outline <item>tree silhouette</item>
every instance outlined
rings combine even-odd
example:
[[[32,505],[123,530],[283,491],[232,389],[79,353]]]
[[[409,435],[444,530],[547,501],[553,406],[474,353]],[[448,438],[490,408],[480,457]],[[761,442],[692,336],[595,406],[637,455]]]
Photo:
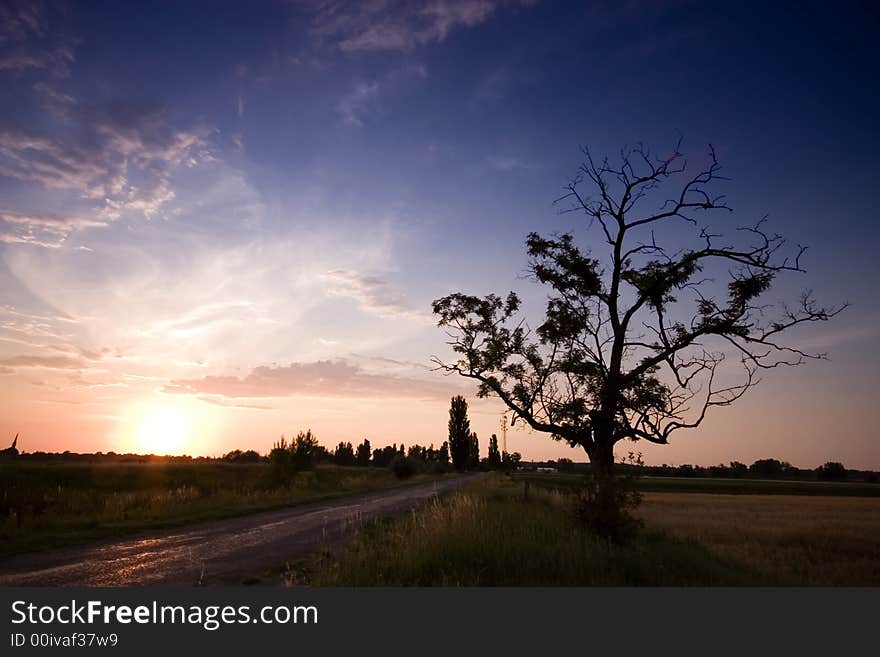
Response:
[[[445,327],[457,359],[451,362],[434,359],[439,369],[477,380],[479,396],[496,395],[513,412],[514,420],[587,452],[598,487],[611,490],[613,483],[614,444],[624,439],[666,444],[675,430],[699,427],[711,407],[730,405],[758,382],[761,371],[823,357],[783,343],[782,334],[796,325],[828,320],[845,307],[821,308],[807,291],[793,305],[768,306],[761,298],[780,273],[802,272],[801,259],[807,247],[798,246],[786,255],[786,240],[766,230],[764,220],[736,230],[730,243],[698,220],[731,211],[724,198],[710,189],[723,179],[714,149],[709,146],[707,164],[692,176],[678,145],[672,154],[655,159],[643,145],[621,151],[619,161],[594,160],[590,152],[559,200],[563,211],[583,213],[588,240],[583,249],[570,232],[546,238],[532,232],[526,239],[530,278],[550,288],[544,321],[533,331],[519,315],[520,299],[513,291],[504,298],[492,294],[482,297],[453,293],[432,302],[439,326]],[[722,365],[735,360],[739,375]],[[725,277],[727,287],[718,287],[718,278]],[[594,256],[589,247],[606,253]]]
[[[499,469],[501,466],[501,454],[498,447],[498,440],[496,434],[492,434],[489,441],[487,462],[490,469]]]
[[[471,452],[471,439],[470,424],[467,414],[468,406],[464,396],[454,396],[451,400],[448,425],[448,440],[452,463],[456,470],[462,471],[468,467],[469,459]]]
[[[320,447],[317,439],[309,428],[306,432],[300,431],[289,447],[291,455],[291,461],[295,469],[300,470],[312,468]]]
[[[477,469],[480,465],[480,454],[478,437],[475,431],[470,434],[467,467],[470,469]]]
[[[333,456],[334,463],[338,465],[347,466],[354,465],[356,462],[355,452],[352,443],[348,442],[340,442],[335,449]]]
[[[840,462],[827,462],[816,469],[816,472],[818,479],[826,481],[844,481],[847,477],[846,467]]]
[[[371,447],[369,439],[364,439],[364,442],[357,446],[356,459],[357,465],[362,466],[369,466],[371,455]]]

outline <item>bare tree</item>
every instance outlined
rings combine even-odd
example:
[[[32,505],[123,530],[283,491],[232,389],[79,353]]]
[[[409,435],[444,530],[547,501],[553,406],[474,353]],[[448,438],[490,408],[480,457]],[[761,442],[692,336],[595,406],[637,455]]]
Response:
[[[783,237],[767,230],[763,219],[753,226],[737,228],[730,243],[698,221],[716,213],[731,213],[724,197],[710,191],[722,178],[714,149],[710,145],[705,166],[693,176],[678,145],[670,156],[656,158],[642,145],[621,151],[619,161],[597,160],[584,148],[585,160],[557,203],[563,212],[582,212],[594,246],[607,254],[601,259],[578,245],[570,232],[546,238],[532,232],[526,239],[530,278],[550,287],[544,322],[533,331],[519,315],[520,300],[517,295],[479,297],[458,293],[433,301],[433,307],[457,357],[452,363],[433,358],[439,369],[477,380],[479,396],[497,395],[528,427],[585,450],[598,480],[613,480],[614,445],[625,438],[665,444],[676,430],[699,427],[711,407],[731,405],[759,381],[760,371],[826,357],[781,342],[782,334],[796,325],[829,320],[846,306],[827,308],[817,305],[810,292],[804,292],[795,305],[768,305],[760,300],[779,274],[803,271],[800,261],[807,247],[789,249]],[[721,365],[725,360],[737,364],[737,377]],[[690,228],[684,238],[680,227]]]

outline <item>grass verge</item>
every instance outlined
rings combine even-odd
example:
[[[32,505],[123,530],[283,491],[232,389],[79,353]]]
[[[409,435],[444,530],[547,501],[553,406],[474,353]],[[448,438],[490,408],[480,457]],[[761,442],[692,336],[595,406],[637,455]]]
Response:
[[[323,466],[296,474],[290,481],[276,482],[268,465],[208,464],[0,464],[0,498],[7,510],[0,518],[0,556],[70,545],[157,529],[240,515],[433,480],[438,476],[420,475],[401,481],[387,469]]]
[[[289,571],[289,583],[323,586],[562,586],[744,585],[770,583],[767,578],[740,564],[724,560],[694,541],[672,538],[661,532],[647,530],[631,543],[621,547],[601,540],[576,525],[572,519],[570,496],[556,491],[532,490],[528,502],[522,499],[522,486],[500,475],[490,475],[467,486],[464,490],[444,496],[402,518],[388,519],[366,526],[349,546],[335,555],[325,552],[311,561],[298,563]]]

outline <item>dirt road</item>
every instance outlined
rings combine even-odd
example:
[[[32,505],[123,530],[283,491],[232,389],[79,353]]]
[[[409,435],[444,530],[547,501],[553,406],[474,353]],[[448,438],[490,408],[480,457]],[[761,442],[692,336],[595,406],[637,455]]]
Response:
[[[327,545],[336,544],[348,537],[364,522],[381,516],[401,514],[442,492],[459,487],[476,475],[467,476],[297,506],[289,508],[154,532],[99,543],[18,555],[0,559],[0,586],[159,586],[238,585],[250,576],[281,565],[286,561],[305,556]]]

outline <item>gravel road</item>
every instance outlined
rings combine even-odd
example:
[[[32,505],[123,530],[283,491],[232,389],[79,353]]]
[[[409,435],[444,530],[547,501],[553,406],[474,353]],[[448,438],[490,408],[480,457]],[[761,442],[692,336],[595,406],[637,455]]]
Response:
[[[239,585],[247,578],[281,565],[286,561],[306,556],[327,545],[336,545],[350,537],[359,524],[378,517],[402,514],[442,492],[459,487],[477,475],[466,476],[296,506],[287,508],[137,535],[115,540],[0,558],[0,586],[86,586],[93,587],[150,586]]]

